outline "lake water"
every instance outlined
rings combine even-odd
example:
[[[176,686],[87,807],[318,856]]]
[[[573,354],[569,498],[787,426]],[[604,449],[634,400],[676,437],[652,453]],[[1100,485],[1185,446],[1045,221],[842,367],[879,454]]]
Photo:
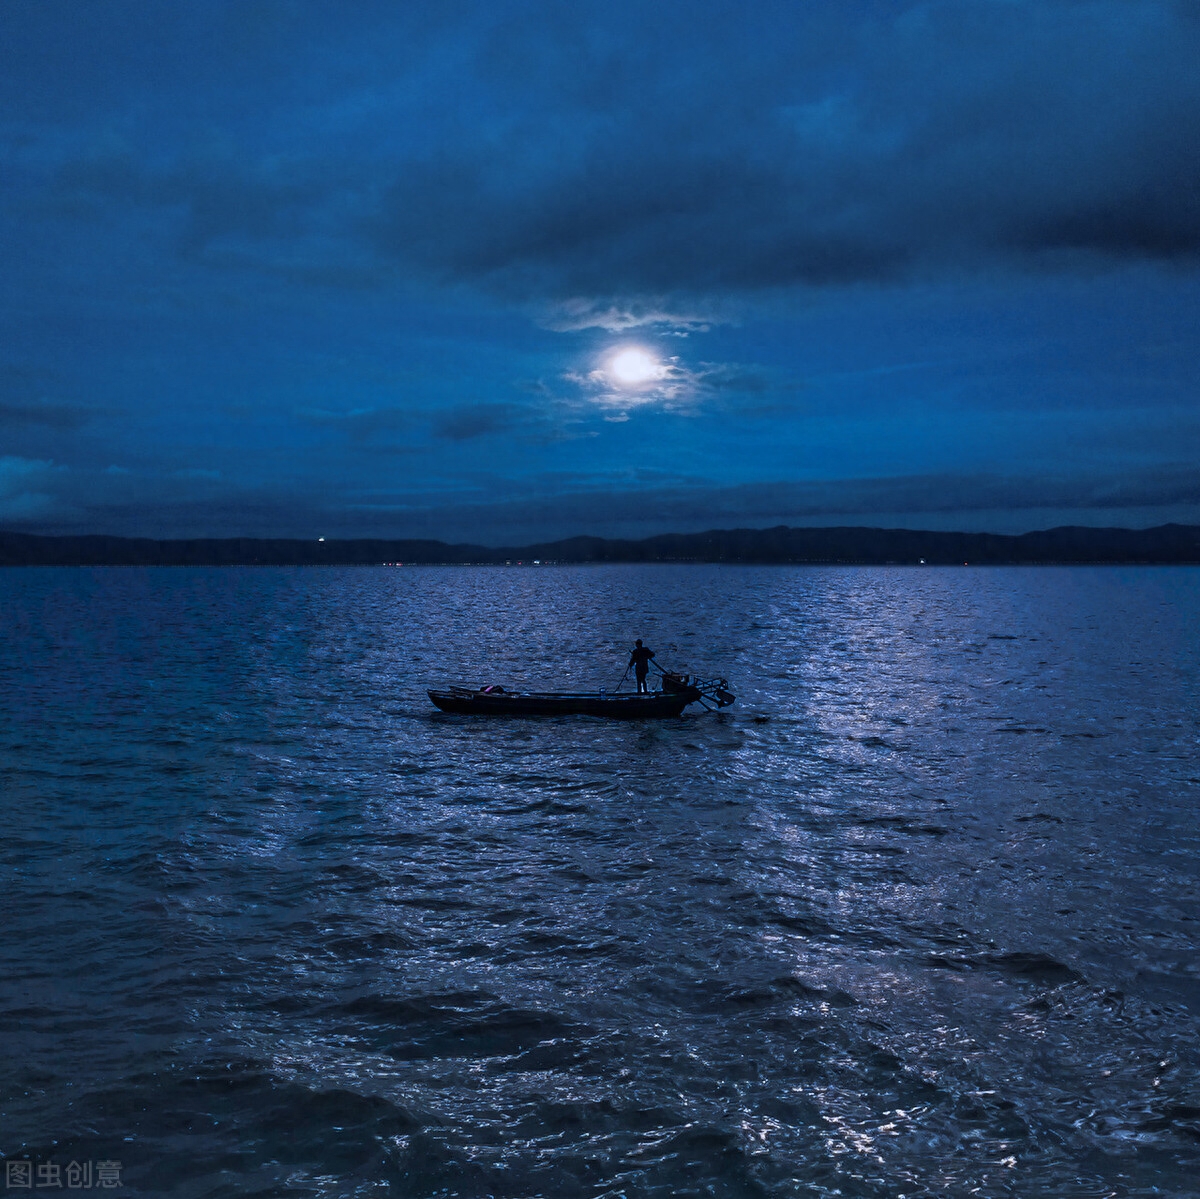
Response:
[[[613,567],[6,570],[0,574],[0,800],[3,806],[3,965],[0,980],[0,1152],[47,1183],[72,1164],[142,1195],[653,1196],[1193,1196],[1200,1192],[1200,570],[1184,568]],[[580,718],[493,720],[437,714],[424,689],[451,681],[615,687],[635,635],[680,669],[727,675],[740,699],[730,710],[644,725]]]

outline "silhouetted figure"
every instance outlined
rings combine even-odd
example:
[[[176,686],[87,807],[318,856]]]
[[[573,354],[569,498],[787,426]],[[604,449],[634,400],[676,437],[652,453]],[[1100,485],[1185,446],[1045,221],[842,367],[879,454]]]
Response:
[[[647,679],[650,660],[655,657],[654,651],[644,646],[641,639],[637,639],[634,648],[631,652],[629,664],[634,667],[638,693],[648,692]]]

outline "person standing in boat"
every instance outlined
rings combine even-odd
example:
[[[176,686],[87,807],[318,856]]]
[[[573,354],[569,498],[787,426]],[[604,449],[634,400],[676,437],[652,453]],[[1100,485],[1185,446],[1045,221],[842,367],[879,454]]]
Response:
[[[655,657],[655,652],[644,646],[641,639],[637,639],[634,648],[631,652],[629,663],[634,669],[638,693],[648,692],[647,678],[650,660]]]

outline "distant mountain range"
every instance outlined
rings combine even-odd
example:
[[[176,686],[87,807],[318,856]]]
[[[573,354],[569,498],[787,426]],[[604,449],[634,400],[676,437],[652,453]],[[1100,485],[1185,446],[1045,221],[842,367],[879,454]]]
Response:
[[[1083,527],[1064,527],[1018,535],[944,532],[853,527],[714,530],[695,534],[666,534],[638,540],[617,540],[582,536],[544,544],[498,548],[424,540],[209,539],[159,540],[102,536],[46,536],[0,532],[0,565],[187,565],[191,566],[266,565],[474,564],[705,562],[780,564],[952,564],[1117,563],[1136,564],[1200,563],[1200,527],[1170,524],[1143,530]]]

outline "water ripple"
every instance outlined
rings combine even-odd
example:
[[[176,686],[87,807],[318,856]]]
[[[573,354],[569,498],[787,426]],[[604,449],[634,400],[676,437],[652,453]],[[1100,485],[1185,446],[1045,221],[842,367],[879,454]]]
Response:
[[[120,1159],[127,1193],[525,1196],[1187,1196],[1200,1166],[1200,886],[1197,570],[572,567],[550,569],[11,570],[0,574],[0,783],[9,957],[0,982],[3,1153],[43,1161]],[[434,712],[422,689],[445,681],[614,687],[634,635],[680,669],[728,674],[740,696],[734,709],[641,726],[581,718],[483,722]]]

